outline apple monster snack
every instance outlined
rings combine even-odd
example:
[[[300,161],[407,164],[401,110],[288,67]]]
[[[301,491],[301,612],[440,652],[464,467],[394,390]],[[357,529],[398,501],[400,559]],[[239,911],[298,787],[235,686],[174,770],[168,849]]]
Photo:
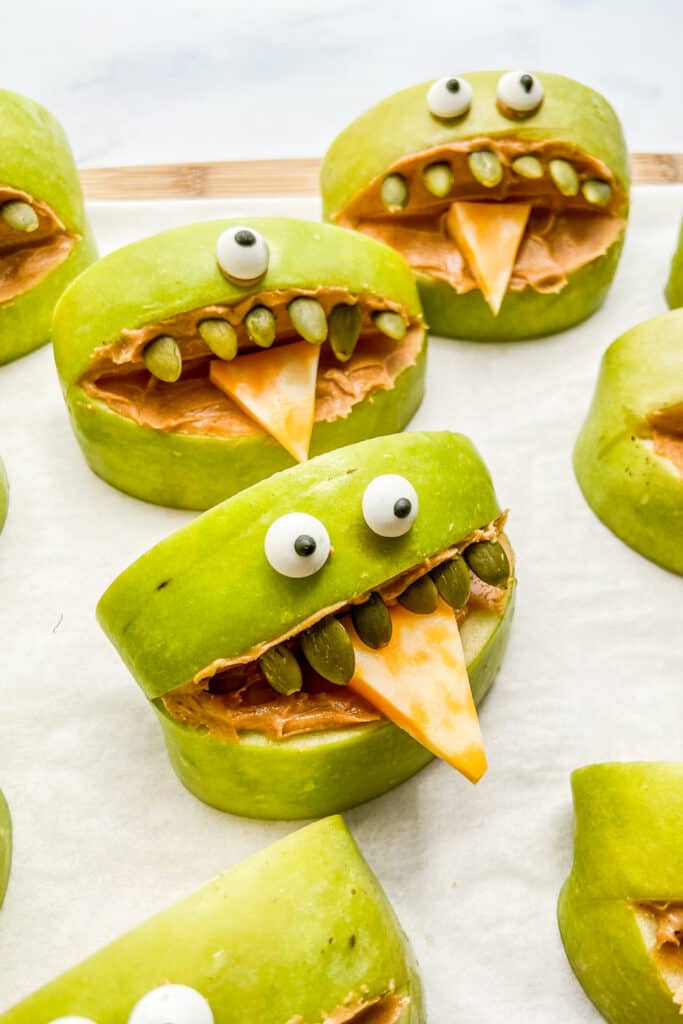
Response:
[[[603,96],[564,76],[513,71],[479,71],[420,84],[390,96],[360,116],[334,140],[323,162],[321,184],[325,218],[392,245],[417,272],[427,323],[436,334],[477,339],[523,339],[559,331],[588,318],[604,300],[619,260],[629,206],[629,158],[618,118]]]
[[[9,879],[12,855],[12,826],[10,812],[2,791],[0,791],[0,908],[2,907]]]
[[[682,221],[679,235],[677,247],[673,257],[669,277],[665,291],[665,296],[670,307],[677,308],[683,306],[683,223]]]
[[[683,310],[676,310],[640,324],[617,339],[605,352],[591,406],[575,447],[574,462],[576,476],[585,498],[595,513],[617,536],[644,556],[674,572],[683,574]]]
[[[319,457],[253,486],[202,516],[146,553],[114,582],[98,604],[99,620],[158,714],[173,767],[186,787],[204,801],[224,811],[260,818],[308,818],[347,808],[383,793],[415,773],[436,754],[475,782],[485,772],[486,762],[475,706],[489,689],[500,664],[512,615],[513,559],[487,468],[465,436],[443,432],[405,434],[362,442]]]
[[[187,508],[207,508],[259,480],[314,455],[362,439],[403,429],[416,410],[423,394],[426,334],[413,274],[398,254],[374,241],[334,227],[290,219],[216,221],[183,227],[134,243],[102,259],[67,291],[56,312],[54,332],[57,364],[76,435],[93,470],[119,489],[151,502]]]
[[[333,817],[302,828],[217,877],[207,885],[91,957],[0,1017],[0,1024],[216,1024],[424,1024],[425,1019],[420,981],[412,952],[389,903],[341,818]]]
[[[680,841],[683,816],[683,764],[658,762],[596,764],[573,772],[572,781],[575,817],[575,845],[572,871],[561,892],[558,910],[559,927],[570,964],[589,998],[609,1024],[678,1024],[683,1006],[683,846]]]
[[[6,363],[48,342],[54,306],[68,283],[96,258],[95,245],[85,216],[79,178],[67,140],[61,127],[50,113],[34,101],[9,91],[0,90],[0,364]]]

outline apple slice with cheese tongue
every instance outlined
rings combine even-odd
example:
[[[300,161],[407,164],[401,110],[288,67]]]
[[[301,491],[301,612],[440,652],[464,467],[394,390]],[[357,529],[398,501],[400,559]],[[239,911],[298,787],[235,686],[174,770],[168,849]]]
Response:
[[[280,345],[264,351],[240,356],[231,362],[212,360],[210,366],[210,379],[213,384],[236,402],[239,407],[277,440],[298,462],[307,461],[314,422],[319,346],[303,341]]]
[[[452,609],[441,600],[435,612],[420,616],[397,604],[389,609],[393,626],[391,641],[382,649],[371,649],[360,640],[349,617],[344,623],[351,637],[356,659],[355,674],[348,685],[426,748],[462,773],[472,782],[478,781],[486,770],[487,764],[478,717],[470,686],[459,629]]]
[[[460,249],[486,301],[494,315],[498,314],[507,290],[512,271],[528,220],[531,208],[531,204],[508,202],[453,202],[447,214],[447,230]]]

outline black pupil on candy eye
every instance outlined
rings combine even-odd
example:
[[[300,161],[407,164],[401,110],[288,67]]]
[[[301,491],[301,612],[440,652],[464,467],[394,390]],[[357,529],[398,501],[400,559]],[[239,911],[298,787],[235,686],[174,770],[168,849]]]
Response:
[[[395,503],[393,508],[394,514],[398,519],[404,519],[409,515],[412,509],[412,502],[407,498],[399,498]]]
[[[520,78],[520,83],[522,87],[526,93],[530,93],[531,89],[533,88],[534,80],[532,75],[527,73],[528,74],[523,74]]]
[[[295,552],[300,556],[307,557],[313,554],[316,549],[316,542],[310,535],[302,534],[295,539],[294,546]]]
[[[235,242],[241,246],[246,247],[254,245],[256,241],[256,237],[250,230],[242,229],[235,234]]]
[[[460,83],[456,77],[447,81],[446,86],[447,90],[452,93],[457,93],[460,89]]]

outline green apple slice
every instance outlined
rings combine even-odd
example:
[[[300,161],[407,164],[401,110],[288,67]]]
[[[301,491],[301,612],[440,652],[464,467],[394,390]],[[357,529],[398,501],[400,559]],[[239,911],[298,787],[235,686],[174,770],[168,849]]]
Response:
[[[683,817],[683,764],[650,762],[593,765],[574,772],[572,782],[576,824],[574,862],[559,899],[558,921],[566,953],[578,979],[597,1008],[611,1024],[675,1024],[680,1018],[683,990],[683,856],[679,834]]]
[[[2,905],[7,888],[11,868],[12,852],[12,823],[9,808],[2,792],[0,790],[0,908]]]
[[[329,818],[298,831],[238,865],[66,973],[0,1016],[0,1024],[45,1024],[65,1016],[85,1017],[97,1024],[126,1024],[137,1002],[168,983],[193,989],[195,1002],[209,1006],[214,1024],[289,1024],[323,1024],[332,1020],[350,1024],[421,1024],[425,1021],[419,976],[409,945],[383,892],[340,818]]]
[[[621,539],[648,558],[677,573],[683,574],[683,353],[683,310],[674,311],[634,327],[615,341],[604,355],[592,403],[574,449],[574,467],[579,484],[594,513]]]

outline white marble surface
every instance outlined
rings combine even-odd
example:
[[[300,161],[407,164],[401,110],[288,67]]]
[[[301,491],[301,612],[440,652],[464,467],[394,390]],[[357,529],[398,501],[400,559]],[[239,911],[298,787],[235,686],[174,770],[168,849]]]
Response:
[[[181,0],[137,0],[38,0],[3,9],[2,47],[2,84],[40,99],[60,117],[69,132],[79,162],[84,165],[319,154],[346,122],[380,97],[413,82],[468,68],[526,66],[571,74],[606,93],[622,117],[633,150],[683,150],[680,114],[683,85],[680,57],[683,17],[682,0],[525,0],[458,0],[457,4],[438,0],[342,0]]]

